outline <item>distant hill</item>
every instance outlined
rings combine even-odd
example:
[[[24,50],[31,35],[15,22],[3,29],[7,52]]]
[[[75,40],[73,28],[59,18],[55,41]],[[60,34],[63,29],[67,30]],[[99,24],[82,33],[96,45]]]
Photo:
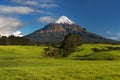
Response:
[[[28,38],[34,43],[50,44],[56,44],[62,42],[65,36],[70,33],[73,33],[81,35],[82,39],[83,37],[83,42],[86,43],[120,43],[119,41],[115,41],[110,39],[105,39],[107,38],[102,37],[91,32],[90,32],[84,28],[76,24],[69,19],[65,16],[60,17],[57,21],[56,21],[53,23],[51,23],[47,25],[43,28],[36,31],[24,37]]]

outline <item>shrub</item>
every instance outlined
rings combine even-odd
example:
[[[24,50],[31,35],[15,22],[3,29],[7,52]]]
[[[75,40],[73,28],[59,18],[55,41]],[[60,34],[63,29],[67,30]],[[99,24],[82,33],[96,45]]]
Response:
[[[59,49],[51,46],[49,46],[49,47],[45,49],[45,53],[44,56],[50,57],[54,57],[58,55],[59,51]]]
[[[98,48],[92,48],[91,50],[95,52],[101,52],[102,50]]]

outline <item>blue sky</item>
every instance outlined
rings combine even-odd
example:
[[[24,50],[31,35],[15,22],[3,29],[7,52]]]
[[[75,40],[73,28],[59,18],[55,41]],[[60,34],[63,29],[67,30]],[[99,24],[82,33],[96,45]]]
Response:
[[[55,20],[61,16],[66,16],[72,20],[74,22],[80,25],[90,31],[99,35],[109,38],[113,39],[120,40],[120,0],[2,0],[0,3],[0,34],[11,34],[16,31],[20,31],[25,35],[29,34],[30,33],[43,27],[47,24],[54,21]]]

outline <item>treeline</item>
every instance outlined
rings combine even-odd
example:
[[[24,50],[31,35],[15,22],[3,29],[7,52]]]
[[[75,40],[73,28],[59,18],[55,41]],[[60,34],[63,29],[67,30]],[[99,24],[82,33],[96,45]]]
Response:
[[[12,35],[8,37],[4,36],[1,36],[0,39],[0,45],[29,45],[30,44],[30,40],[22,37],[16,37]]]

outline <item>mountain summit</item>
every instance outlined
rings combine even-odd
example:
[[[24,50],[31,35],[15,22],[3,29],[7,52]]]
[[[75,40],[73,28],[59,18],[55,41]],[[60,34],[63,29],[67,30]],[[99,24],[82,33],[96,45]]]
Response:
[[[51,23],[47,25],[41,29],[38,30],[26,36],[25,37],[30,39],[33,43],[48,44],[56,44],[61,43],[66,35],[70,33],[78,34],[83,38],[83,42],[86,43],[118,43],[118,41],[116,41],[108,39],[105,38],[95,34],[91,32],[90,32],[84,28],[78,25],[73,22],[68,18],[65,16],[60,17],[57,21],[56,21],[53,23]]]
[[[73,22],[68,18],[66,16],[62,16],[56,21],[55,22],[55,23],[62,24],[74,24],[74,22]]]

